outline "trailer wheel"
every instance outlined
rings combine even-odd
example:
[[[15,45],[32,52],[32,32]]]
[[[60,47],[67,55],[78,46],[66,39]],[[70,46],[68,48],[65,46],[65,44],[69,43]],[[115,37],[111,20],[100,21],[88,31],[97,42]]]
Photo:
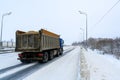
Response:
[[[42,62],[47,62],[48,60],[48,52],[44,52],[43,58]]]
[[[49,58],[49,60],[52,60],[54,57],[53,51],[50,51]]]

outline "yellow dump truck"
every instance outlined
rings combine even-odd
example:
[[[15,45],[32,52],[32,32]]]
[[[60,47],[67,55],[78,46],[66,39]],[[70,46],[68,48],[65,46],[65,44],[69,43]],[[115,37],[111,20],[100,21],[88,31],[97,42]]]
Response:
[[[43,29],[42,29],[38,31],[30,31],[26,32],[18,30],[16,32],[16,46],[15,50],[16,52],[20,52],[22,53],[18,54],[19,58],[17,59],[24,63],[33,62],[31,61],[47,62],[47,61],[52,59],[56,56],[62,55],[63,53],[63,45],[64,41],[60,38],[60,35],[54,33]]]

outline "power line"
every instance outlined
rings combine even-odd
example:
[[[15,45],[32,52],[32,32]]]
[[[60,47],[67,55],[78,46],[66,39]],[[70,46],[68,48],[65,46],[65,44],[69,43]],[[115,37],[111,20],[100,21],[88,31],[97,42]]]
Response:
[[[94,26],[95,26],[100,23],[109,12],[120,2],[120,0],[119,0],[107,11],[101,18]]]

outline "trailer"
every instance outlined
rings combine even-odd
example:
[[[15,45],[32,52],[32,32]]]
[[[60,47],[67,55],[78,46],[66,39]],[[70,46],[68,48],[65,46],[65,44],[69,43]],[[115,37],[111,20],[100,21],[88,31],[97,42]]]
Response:
[[[20,52],[22,53],[18,54],[19,58],[17,59],[24,63],[28,63],[33,61],[46,62],[49,60],[51,60],[56,56],[62,55],[63,53],[63,43],[64,43],[63,39],[60,38],[60,35],[54,33],[43,29],[42,29],[38,31],[30,31],[26,32],[18,30],[16,32],[16,46],[15,50],[16,52]]]

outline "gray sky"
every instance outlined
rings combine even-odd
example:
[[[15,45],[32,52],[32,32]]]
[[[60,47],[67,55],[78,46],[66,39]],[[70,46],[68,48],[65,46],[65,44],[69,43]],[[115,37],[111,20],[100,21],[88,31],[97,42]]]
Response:
[[[21,30],[25,31],[34,30],[38,31],[39,29],[43,28],[61,35],[61,37],[65,40],[65,44],[70,44],[75,41],[79,41],[82,40],[82,32],[80,29],[80,27],[84,29],[85,29],[85,16],[77,12],[80,10],[87,13],[88,15],[88,37],[97,37],[95,38],[102,37],[113,38],[120,37],[120,3],[115,6],[112,10],[100,23],[95,26],[94,26],[107,11],[119,0],[0,0],[0,19],[2,18],[2,14],[6,13],[11,11],[12,13],[11,15],[7,16],[4,17],[3,34],[3,40],[9,40],[14,39],[15,41],[15,31],[17,30]]]

